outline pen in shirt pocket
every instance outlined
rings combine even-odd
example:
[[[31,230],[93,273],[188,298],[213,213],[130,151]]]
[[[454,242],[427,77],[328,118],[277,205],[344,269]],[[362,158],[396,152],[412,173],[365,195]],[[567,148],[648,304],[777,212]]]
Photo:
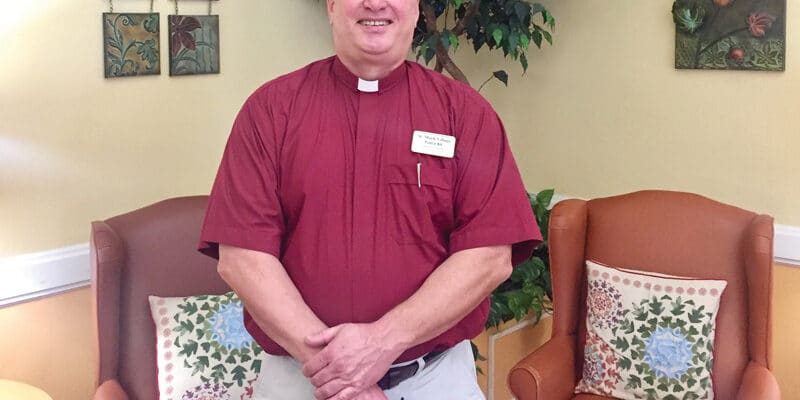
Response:
[[[417,176],[418,188],[421,188],[421,161],[418,161],[416,166]]]

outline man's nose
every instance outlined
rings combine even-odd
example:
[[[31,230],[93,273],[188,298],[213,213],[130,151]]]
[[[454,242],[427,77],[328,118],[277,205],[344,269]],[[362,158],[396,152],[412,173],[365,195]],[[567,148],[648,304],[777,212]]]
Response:
[[[363,0],[362,5],[363,3],[363,7],[368,9],[377,11],[386,8],[387,4],[387,0]]]

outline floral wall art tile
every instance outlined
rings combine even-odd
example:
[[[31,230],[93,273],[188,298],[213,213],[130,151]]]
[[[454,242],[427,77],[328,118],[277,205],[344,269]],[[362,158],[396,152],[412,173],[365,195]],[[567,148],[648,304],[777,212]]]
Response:
[[[198,16],[171,15],[168,18],[169,22],[170,76],[181,75],[215,74],[220,72],[219,26],[218,15]]]
[[[104,46],[104,69],[106,78],[160,74],[159,13],[103,13]]]
[[[786,0],[676,0],[673,5],[672,14],[676,26],[675,65],[677,69],[707,69],[783,71],[785,66],[786,34]]]

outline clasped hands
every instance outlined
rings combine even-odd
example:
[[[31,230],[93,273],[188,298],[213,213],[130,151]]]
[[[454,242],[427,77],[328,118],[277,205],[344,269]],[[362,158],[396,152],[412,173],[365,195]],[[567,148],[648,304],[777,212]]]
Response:
[[[329,328],[316,334],[306,337],[305,342],[309,346],[323,349],[305,362],[302,370],[304,374],[316,388],[314,395],[317,400],[388,400],[376,383],[386,374],[394,361],[405,349],[379,333],[375,324],[358,324],[348,323]]]

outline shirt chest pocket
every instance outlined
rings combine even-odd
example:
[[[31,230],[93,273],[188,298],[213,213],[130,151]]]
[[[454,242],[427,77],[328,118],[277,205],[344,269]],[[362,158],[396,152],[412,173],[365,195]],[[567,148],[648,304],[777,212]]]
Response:
[[[449,233],[453,226],[452,173],[451,169],[432,165],[420,165],[418,172],[416,163],[389,165],[385,172],[388,197],[387,201],[388,229],[398,244],[418,244],[437,241],[446,242]]]

